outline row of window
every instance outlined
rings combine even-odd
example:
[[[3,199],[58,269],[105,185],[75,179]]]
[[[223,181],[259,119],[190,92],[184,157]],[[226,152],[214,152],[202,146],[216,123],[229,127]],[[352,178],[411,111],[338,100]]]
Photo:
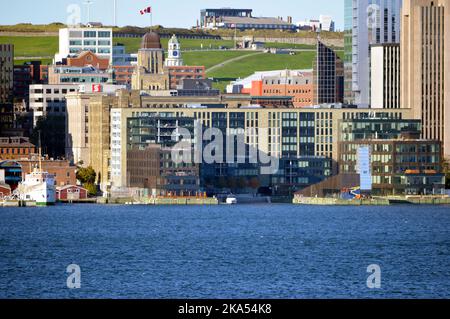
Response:
[[[81,45],[88,46],[109,46],[111,45],[111,41],[109,40],[83,40],[70,40],[69,43],[70,46],[83,46]]]
[[[29,149],[27,148],[0,148],[0,154],[9,154],[16,155],[29,154]]]
[[[109,31],[83,31],[70,31],[69,36],[71,38],[80,38],[84,36],[84,38],[111,38],[111,32]]]
[[[72,92],[71,93],[76,91],[76,89],[72,88],[70,89],[46,89],[45,92],[47,94],[60,94],[60,92],[63,94],[67,94],[68,92]],[[31,90],[30,94],[43,94],[44,92],[44,90],[42,89],[33,89],[35,90]]]

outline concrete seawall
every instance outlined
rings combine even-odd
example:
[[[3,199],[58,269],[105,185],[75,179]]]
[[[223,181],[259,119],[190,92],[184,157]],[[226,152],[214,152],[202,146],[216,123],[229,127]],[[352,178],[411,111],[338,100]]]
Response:
[[[299,205],[303,205],[342,206],[384,206],[400,204],[427,205],[450,205],[450,197],[435,197],[431,196],[429,197],[425,196],[423,197],[377,197],[370,199],[363,199],[345,200],[337,198],[321,198],[299,197],[294,197],[293,203]]]

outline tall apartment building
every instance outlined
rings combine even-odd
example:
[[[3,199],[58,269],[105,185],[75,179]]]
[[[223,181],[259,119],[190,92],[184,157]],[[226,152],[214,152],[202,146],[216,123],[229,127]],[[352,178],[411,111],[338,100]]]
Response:
[[[405,0],[402,12],[401,70],[401,99],[403,107],[412,109],[415,118],[422,120],[422,137],[426,139],[435,139],[443,142],[444,154],[446,158],[450,158],[450,86],[445,82],[445,78],[450,74],[450,58],[449,54],[450,28],[450,0]]]
[[[13,122],[13,79],[14,57],[14,46],[9,44],[0,44],[0,133],[5,129],[12,128]]]
[[[370,102],[370,46],[374,44],[387,43],[398,43],[400,39],[400,13],[402,0],[345,0],[345,86],[345,102],[356,104],[363,106],[368,106]]]
[[[379,44],[371,47],[371,108],[401,108],[400,91],[400,44]]]
[[[343,102],[343,93],[344,77],[343,62],[332,49],[328,47],[318,39],[316,59],[313,66],[314,99],[313,100],[314,105],[320,104],[341,103]]]
[[[55,56],[55,63],[60,62],[69,56],[76,55],[84,51],[90,51],[102,58],[108,58],[111,64],[113,60],[113,33],[111,28],[65,28],[59,30],[59,51]]]
[[[22,65],[14,65],[14,90],[13,88],[14,95],[14,101],[17,108],[17,104],[22,104],[26,107],[28,107],[29,99],[29,86],[33,84],[41,84],[41,76],[40,72],[41,68],[41,61],[30,61],[32,62],[27,62]]]

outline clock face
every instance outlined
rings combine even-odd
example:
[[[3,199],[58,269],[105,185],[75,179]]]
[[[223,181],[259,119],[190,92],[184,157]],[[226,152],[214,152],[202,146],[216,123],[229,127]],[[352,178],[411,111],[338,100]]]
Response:
[[[174,51],[173,54],[174,57],[177,57],[178,56],[178,52],[176,51]]]

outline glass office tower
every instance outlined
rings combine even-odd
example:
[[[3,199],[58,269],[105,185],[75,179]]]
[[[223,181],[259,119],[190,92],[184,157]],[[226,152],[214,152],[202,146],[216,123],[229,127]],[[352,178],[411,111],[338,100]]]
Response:
[[[369,106],[370,102],[370,46],[374,44],[389,43],[399,43],[400,35],[400,12],[402,4],[402,0],[345,0],[345,85],[345,102],[365,106]]]

